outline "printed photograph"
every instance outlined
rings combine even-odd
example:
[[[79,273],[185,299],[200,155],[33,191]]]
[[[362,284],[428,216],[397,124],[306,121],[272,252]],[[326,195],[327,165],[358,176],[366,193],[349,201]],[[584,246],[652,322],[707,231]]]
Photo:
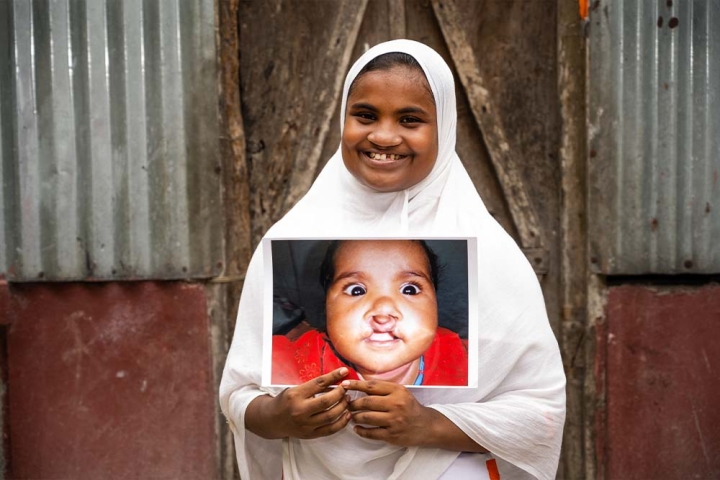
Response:
[[[349,369],[348,379],[378,379],[414,387],[468,387],[469,372],[477,363],[467,354],[478,350],[469,346],[476,337],[470,330],[468,286],[470,273],[469,239],[376,239],[304,240],[267,240],[266,274],[272,278],[272,294],[266,294],[265,357],[264,383],[271,385],[297,385],[344,366]]]

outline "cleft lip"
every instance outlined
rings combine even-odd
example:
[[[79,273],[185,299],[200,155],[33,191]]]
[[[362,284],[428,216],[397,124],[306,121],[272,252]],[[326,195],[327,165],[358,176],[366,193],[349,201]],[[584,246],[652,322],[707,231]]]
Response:
[[[366,338],[366,340],[372,343],[385,344],[389,344],[400,339],[391,332],[380,332],[376,331]]]

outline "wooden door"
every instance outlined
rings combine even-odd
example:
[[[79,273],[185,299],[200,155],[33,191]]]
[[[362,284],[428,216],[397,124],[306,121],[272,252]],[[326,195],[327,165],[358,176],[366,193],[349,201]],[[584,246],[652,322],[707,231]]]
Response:
[[[560,132],[560,107],[557,66],[557,4],[523,0],[298,0],[292,1],[236,0],[220,3],[220,37],[221,85],[227,134],[226,165],[233,173],[226,188],[232,208],[229,240],[237,244],[231,265],[240,276],[252,250],[269,227],[302,197],[339,144],[339,103],[343,81],[350,64],[372,45],[395,38],[410,38],[429,45],[442,55],[455,73],[458,104],[458,138],[457,151],[490,212],[521,246],[541,280],[551,324],[558,338],[561,334],[560,235],[560,163],[558,159]],[[557,476],[575,478],[572,467],[561,467]]]

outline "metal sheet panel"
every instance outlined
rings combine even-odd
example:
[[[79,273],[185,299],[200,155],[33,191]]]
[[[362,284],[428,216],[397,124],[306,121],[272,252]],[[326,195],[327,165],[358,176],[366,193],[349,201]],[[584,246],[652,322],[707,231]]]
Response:
[[[597,348],[598,362],[606,365],[603,400],[606,411],[597,417],[597,428],[602,439],[596,449],[605,457],[605,474],[596,478],[619,479],[720,479],[720,418],[720,387],[717,382],[717,366],[720,362],[720,344],[716,341],[720,333],[720,285],[710,285],[691,287],[649,287],[642,285],[625,285],[610,288],[607,297],[605,348]]]
[[[688,1],[646,0],[636,1],[603,0],[593,3],[590,19],[589,126],[589,223],[591,263],[595,271],[607,274],[639,274],[720,273],[720,186],[717,181],[720,170],[720,28],[720,3],[715,0],[694,0]]]
[[[207,277],[217,275],[223,268],[223,220],[221,210],[221,170],[219,152],[214,2],[210,0],[163,0],[159,2],[91,0],[16,0],[0,4],[0,45],[0,65],[10,65],[0,71],[0,174],[3,178],[0,199],[0,269],[11,281]]]
[[[12,437],[7,453],[11,469],[6,478],[49,479],[218,479],[215,422],[216,387],[213,382],[212,355],[209,340],[208,300],[204,286],[195,282],[148,282],[63,283],[59,285],[27,284],[13,286],[9,312],[11,327],[7,329],[6,355],[2,368],[7,371],[7,425]]]

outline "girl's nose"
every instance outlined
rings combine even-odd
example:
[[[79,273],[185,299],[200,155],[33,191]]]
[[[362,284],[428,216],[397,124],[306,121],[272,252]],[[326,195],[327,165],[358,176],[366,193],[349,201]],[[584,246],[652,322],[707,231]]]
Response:
[[[397,133],[395,129],[389,126],[377,125],[377,128],[373,129],[368,135],[367,138],[370,142],[379,147],[384,148],[394,147],[402,143],[402,137]]]

